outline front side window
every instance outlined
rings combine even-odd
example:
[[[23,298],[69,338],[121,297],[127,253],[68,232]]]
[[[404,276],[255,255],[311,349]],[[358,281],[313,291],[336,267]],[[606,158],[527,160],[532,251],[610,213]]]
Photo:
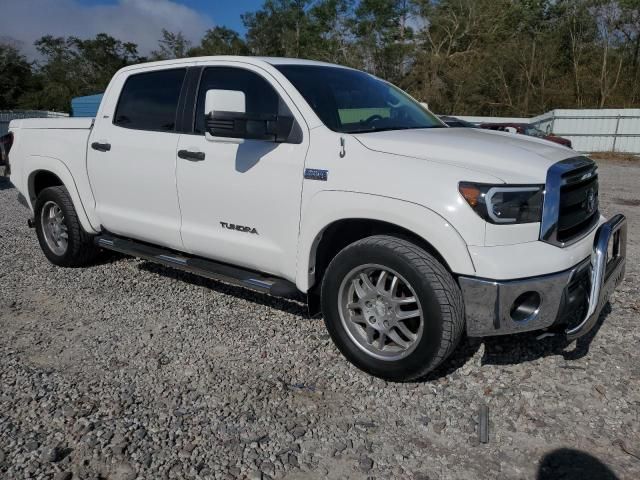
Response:
[[[328,128],[337,132],[348,133],[361,133],[378,131],[444,127],[443,123],[404,92],[392,85],[364,72],[345,68],[309,65],[277,65],[276,67],[294,86],[301,94]]]
[[[119,99],[113,123],[121,127],[134,129],[171,132],[176,130],[176,114],[181,90],[185,75],[187,69],[173,69],[171,70],[163,70],[133,75],[126,80]]]
[[[245,69],[229,67],[209,67],[204,70],[201,78],[196,108],[194,132],[200,134],[205,134],[205,106],[206,92],[213,89],[241,91],[245,94],[245,106],[247,114],[264,114],[268,115],[287,114],[289,111],[269,82],[259,75],[251,71]]]

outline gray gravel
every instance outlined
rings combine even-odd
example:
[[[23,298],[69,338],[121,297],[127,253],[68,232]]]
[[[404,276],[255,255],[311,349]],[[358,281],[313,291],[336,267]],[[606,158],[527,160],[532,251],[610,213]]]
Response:
[[[26,227],[27,212],[16,202],[16,191],[0,178],[0,478],[70,479],[201,478],[412,478],[416,479],[577,478],[568,474],[581,470],[580,478],[640,479],[640,306],[638,261],[640,256],[640,165],[609,163],[601,164],[602,201],[606,214],[622,211],[630,218],[628,274],[612,301],[610,313],[591,341],[569,346],[552,337],[538,342],[532,334],[464,342],[448,364],[425,382],[395,385],[365,375],[346,362],[331,343],[321,320],[307,320],[303,305],[275,299],[120,256],[112,256],[99,265],[85,269],[60,269],[49,264],[41,253],[33,231]],[[479,405],[489,405],[489,443],[479,444],[477,428]]]

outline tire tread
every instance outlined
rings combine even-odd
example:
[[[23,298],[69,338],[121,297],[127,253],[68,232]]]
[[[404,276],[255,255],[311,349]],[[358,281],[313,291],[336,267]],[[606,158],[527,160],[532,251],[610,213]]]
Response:
[[[64,186],[55,186],[44,189],[40,193],[36,202],[36,222],[39,226],[40,221],[39,219],[40,211],[44,202],[44,197],[51,196],[55,198],[61,205],[65,214],[69,237],[68,244],[69,249],[63,258],[56,261],[56,265],[67,267],[80,267],[88,265],[94,262],[99,252],[98,247],[94,245],[93,240],[94,236],[88,233],[83,229],[70,196],[67,190]],[[41,240],[41,244],[43,251],[46,247]],[[50,260],[52,259],[47,255]]]
[[[331,264],[339,260],[338,256],[348,255],[350,250],[365,246],[387,249],[410,262],[431,285],[440,306],[443,328],[441,340],[437,355],[419,371],[413,373],[407,381],[422,378],[443,362],[456,348],[465,328],[465,318],[464,305],[460,288],[446,268],[433,256],[417,245],[405,239],[389,235],[377,235],[362,239],[346,247],[330,263],[328,270],[331,270]]]

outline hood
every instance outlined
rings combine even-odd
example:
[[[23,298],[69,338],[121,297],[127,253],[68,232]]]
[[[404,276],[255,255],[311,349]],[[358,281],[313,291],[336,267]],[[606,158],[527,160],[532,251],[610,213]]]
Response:
[[[507,183],[545,183],[548,168],[556,162],[579,155],[577,152],[547,140],[508,133],[466,128],[435,128],[431,129],[396,130],[353,135],[357,140],[370,150],[422,159],[442,163],[446,163],[492,175]]]

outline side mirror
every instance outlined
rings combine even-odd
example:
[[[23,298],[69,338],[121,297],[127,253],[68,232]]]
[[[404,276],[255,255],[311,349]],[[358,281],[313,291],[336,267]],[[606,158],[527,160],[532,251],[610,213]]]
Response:
[[[205,101],[205,122],[207,134],[213,137],[265,140],[275,142],[285,142],[289,139],[294,123],[293,117],[279,115],[246,113],[246,101],[244,92],[238,91],[213,89],[207,91]]]
[[[206,92],[205,103],[205,114],[210,114],[216,111],[221,111],[241,113],[246,113],[246,102],[245,93],[242,91],[211,89]]]

